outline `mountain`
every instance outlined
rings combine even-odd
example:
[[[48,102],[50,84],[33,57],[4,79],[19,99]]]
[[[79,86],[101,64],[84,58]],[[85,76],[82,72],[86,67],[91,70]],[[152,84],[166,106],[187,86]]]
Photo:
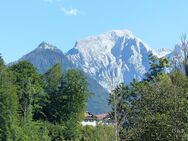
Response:
[[[125,83],[130,83],[133,79],[140,80],[144,77],[145,73],[148,71],[149,67],[148,55],[152,52],[157,55],[159,54],[152,49],[140,39],[132,34],[130,31],[124,30],[115,30],[95,36],[88,37],[82,40],[76,42],[75,47],[66,54],[69,60],[78,68],[80,68],[92,78],[93,78],[102,86],[109,91],[111,90],[120,83],[124,82]]]
[[[158,56],[156,57],[162,58],[160,57],[165,57],[172,53],[174,51],[172,49],[166,48],[162,48],[160,49],[155,50],[152,52],[156,55]]]
[[[169,62],[170,60],[171,66],[170,71],[172,71],[175,67],[175,69],[179,69],[182,70],[183,73],[185,73],[185,68],[183,67],[186,67],[182,64],[184,64],[186,59],[185,60],[185,56],[187,59],[188,50],[187,46],[183,45],[181,44],[183,43],[178,43],[180,44],[176,44],[175,48],[171,51],[172,52],[168,54],[164,57],[168,58]]]
[[[52,45],[45,42],[42,42],[37,48],[24,56],[18,61],[25,60],[31,63],[37,68],[38,72],[43,73],[44,73],[50,68],[54,65],[58,63],[61,64],[63,70],[65,71],[72,68],[75,68],[73,64],[67,58],[63,53],[63,52],[56,47]],[[108,91],[105,90],[102,86],[98,84],[98,82],[85,73],[84,73],[89,85],[89,89],[92,94],[93,95],[89,98],[87,106],[87,110],[93,113],[97,114],[105,112],[107,112],[111,109],[110,108],[108,105],[108,95],[109,97]]]
[[[111,109],[108,104],[109,92],[113,89],[120,83],[125,83],[129,84],[134,79],[138,80],[142,80],[146,73],[149,69],[149,62],[148,57],[151,52],[159,57],[167,57],[171,56],[173,58],[171,50],[167,49],[153,50],[145,43],[140,39],[127,30],[113,30],[99,35],[87,37],[87,38],[77,41],[73,49],[69,50],[66,54],[63,54],[61,50],[56,47],[45,42],[43,42],[34,50],[21,58],[20,60],[26,60],[35,65],[40,73],[44,73],[55,64],[60,63],[64,71],[65,71],[71,68],[75,68],[81,70],[84,74],[87,79],[89,85],[89,89],[93,94],[88,101],[88,111],[95,113],[100,113],[107,112]]]
[[[63,53],[63,52],[56,47],[52,45],[45,42],[42,42],[36,49],[24,56],[19,60],[26,60],[30,62],[37,68],[40,73],[44,73],[45,72],[54,65],[58,63],[62,65],[64,70],[66,70],[73,67],[72,63],[71,63]]]

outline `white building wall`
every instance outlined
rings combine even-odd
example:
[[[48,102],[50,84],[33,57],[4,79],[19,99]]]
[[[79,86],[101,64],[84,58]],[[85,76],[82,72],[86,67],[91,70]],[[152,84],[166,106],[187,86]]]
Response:
[[[96,127],[97,123],[96,121],[83,121],[80,123],[84,126],[89,125],[95,127]]]

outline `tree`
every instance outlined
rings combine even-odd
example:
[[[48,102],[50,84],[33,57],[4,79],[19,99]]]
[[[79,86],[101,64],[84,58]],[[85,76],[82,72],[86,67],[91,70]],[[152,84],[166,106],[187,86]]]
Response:
[[[18,126],[18,117],[17,113],[18,107],[18,99],[16,93],[16,89],[13,83],[12,75],[10,71],[8,71],[4,64],[4,62],[0,55],[0,140],[2,140],[3,141],[16,139],[16,130]]]
[[[137,98],[131,99],[129,104],[122,102],[128,99],[122,98],[121,103],[122,107],[120,113],[118,114],[121,118],[123,114],[126,115],[126,119],[123,121],[126,123],[121,125],[120,136],[121,140],[135,141],[141,141],[156,140],[165,141],[170,140],[175,141],[179,141],[183,139],[184,135],[187,135],[188,115],[187,107],[188,105],[187,95],[188,89],[188,82],[181,72],[175,73],[169,75],[165,74],[159,75],[156,78],[149,82],[146,81],[142,82],[135,82],[130,85],[129,90],[130,95],[137,94]]]
[[[64,134],[63,134],[65,129],[63,128],[65,127],[59,124],[56,124],[48,123],[47,128],[48,126],[49,134],[51,141],[64,141]]]
[[[159,138],[161,140],[172,140],[176,141],[181,140],[183,135],[186,131],[187,121],[187,112],[186,108],[188,103],[187,98],[187,93],[186,89],[188,89],[182,85],[183,83],[187,83],[187,79],[182,79],[183,77],[181,73],[177,73],[179,74],[174,74],[172,75],[174,76],[170,77],[166,75],[163,75],[157,78],[158,80],[154,83],[156,84],[148,85],[143,89],[142,90],[144,95],[141,97],[143,97],[143,101],[141,103],[143,106],[145,102],[145,108],[147,112],[147,114],[145,111],[145,118],[147,122],[147,125],[145,129],[145,134],[143,135],[149,134],[149,137],[155,138],[155,139]],[[180,85],[176,82],[181,81]],[[174,81],[172,81],[172,78],[173,78]]]
[[[53,128],[52,135],[53,137],[58,138],[62,136],[59,133],[60,129],[61,130],[66,140],[75,140],[81,136],[81,122],[84,118],[85,111],[86,107],[86,103],[90,94],[88,90],[87,84],[86,80],[84,76],[80,71],[74,70],[69,70],[63,75],[61,68],[61,66],[57,64],[57,65],[53,66],[50,70],[45,73],[44,78],[46,86],[45,89],[46,94],[47,92],[48,98],[47,97],[48,101],[45,106],[44,109],[44,115],[45,113],[47,119],[53,124],[58,126],[58,128]],[[53,131],[58,132],[54,134],[53,136]]]
[[[80,136],[81,132],[80,128],[81,128],[80,122],[84,119],[84,116],[86,108],[86,103],[90,94],[88,90],[87,84],[86,80],[84,76],[80,71],[74,70],[68,70],[68,71],[61,82],[61,86],[59,88],[58,93],[58,97],[59,103],[57,103],[57,108],[59,112],[57,116],[57,122],[62,123],[66,126],[64,135],[65,139],[70,140],[74,140]]]
[[[133,137],[135,137],[137,132],[139,132],[134,127],[135,121],[134,121],[138,111],[136,110],[134,106],[135,102],[139,99],[140,95],[140,94],[137,88],[138,88],[142,87],[143,83],[138,82],[134,80],[133,83],[132,83],[128,86],[124,84],[123,83],[119,85],[111,92],[109,102],[112,107],[112,109],[111,118],[114,119],[114,113],[115,108],[116,108],[117,120],[117,124],[118,140],[120,139],[123,140],[129,140]],[[116,107],[115,106],[116,104]]]
[[[35,113],[40,112],[40,111],[42,107],[41,104],[43,103],[40,101],[44,100],[45,97],[43,89],[44,85],[42,77],[40,74],[38,74],[35,68],[31,63],[24,61],[20,61],[20,62],[11,66],[10,69],[13,72],[14,76],[14,82],[16,85],[17,89],[17,93],[19,101],[20,106],[19,107],[19,113],[22,119],[22,120],[26,120],[28,117],[31,121],[33,113]]]
[[[0,65],[1,67],[5,66],[4,61],[0,53]]]
[[[116,123],[115,122],[116,126],[115,129],[116,140],[119,140],[119,135],[121,134],[123,123],[124,125],[127,119],[126,114],[128,111],[128,109],[126,109],[128,104],[128,99],[130,95],[128,86],[124,85],[125,84],[121,84],[115,88],[110,94],[109,104],[111,105],[112,109],[114,112],[111,113],[111,118],[114,119],[115,119]]]
[[[58,94],[58,87],[59,87],[61,82],[63,78],[63,74],[61,68],[62,67],[58,64],[56,64],[44,74],[45,87],[45,91],[47,95],[47,100],[45,105],[43,109],[43,116],[48,119],[48,121],[55,123],[56,121],[56,115],[58,115],[58,113],[57,106],[61,106],[56,104],[61,104],[59,103]]]
[[[165,70],[168,66],[169,68],[169,63],[168,59],[164,58],[159,58],[151,53],[150,55],[149,53],[149,62],[150,68],[148,73],[146,73],[146,79],[144,79],[149,81],[155,78],[156,76],[161,74],[164,73]]]
[[[184,34],[183,36],[182,34],[181,41],[178,45],[177,43],[175,47],[176,48],[173,53],[172,63],[175,70],[179,71],[180,69],[184,72],[187,77],[188,75],[188,43],[186,34]]]
[[[95,127],[89,126],[84,126],[82,129],[82,137],[81,141],[115,141],[115,137],[114,130],[113,126],[99,125]]]
[[[114,105],[116,105],[118,126],[118,130],[119,136],[121,140],[132,141],[142,141],[155,140],[166,141],[168,140],[179,141],[183,139],[185,140],[187,136],[188,115],[188,111],[185,109],[188,105],[188,101],[187,97],[188,91],[188,81],[180,71],[176,71],[169,74],[165,74],[164,70],[168,65],[168,60],[164,59],[159,59],[151,54],[150,58],[151,71],[146,75],[147,79],[140,82],[133,81],[128,87],[122,84],[117,87],[112,93],[110,102],[113,110],[112,116],[114,112]],[[113,101],[115,96],[115,102]]]
[[[186,35],[183,35],[182,37],[180,46],[183,52],[183,63],[182,61],[184,68],[184,70],[187,77],[188,75],[188,42],[186,38]]]
[[[49,95],[53,95],[55,91],[56,92],[58,87],[59,86],[61,81],[63,77],[62,69],[61,68],[60,64],[57,64],[55,65],[44,74],[45,84],[46,82],[45,90]]]

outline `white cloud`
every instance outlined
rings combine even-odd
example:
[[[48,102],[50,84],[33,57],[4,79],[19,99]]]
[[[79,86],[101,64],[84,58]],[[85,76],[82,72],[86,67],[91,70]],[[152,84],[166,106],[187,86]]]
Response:
[[[51,4],[55,6],[60,8],[60,9],[65,15],[70,16],[77,16],[79,11],[79,10],[75,8],[71,8],[61,7],[59,6],[62,5],[62,0],[43,0],[43,1]]]
[[[62,7],[61,10],[63,12],[65,12],[63,13],[69,16],[76,16],[78,14],[79,10],[75,8],[70,8],[68,9],[64,7]]]

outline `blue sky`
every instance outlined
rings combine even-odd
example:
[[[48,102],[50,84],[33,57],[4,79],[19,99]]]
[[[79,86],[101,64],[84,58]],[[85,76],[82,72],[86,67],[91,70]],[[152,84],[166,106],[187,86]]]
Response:
[[[0,52],[7,63],[18,59],[38,46],[42,41],[46,41],[60,48],[63,52],[67,52],[69,49],[73,48],[76,41],[91,35],[96,35],[114,29],[127,29],[131,31],[149,45],[153,48],[173,48],[175,44],[180,40],[180,36],[184,33],[188,33],[188,0],[1,0],[0,7]]]

